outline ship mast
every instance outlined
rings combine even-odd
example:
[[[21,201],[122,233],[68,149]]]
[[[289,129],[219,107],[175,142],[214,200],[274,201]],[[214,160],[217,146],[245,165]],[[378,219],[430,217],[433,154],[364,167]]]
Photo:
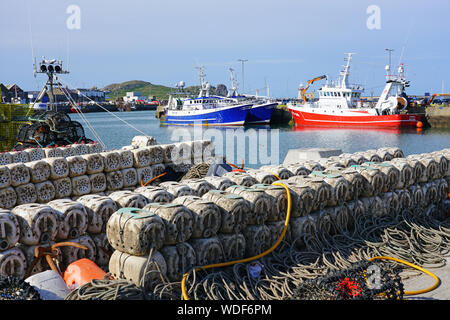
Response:
[[[347,63],[344,67],[344,69],[340,74],[343,78],[342,77],[341,86],[343,88],[347,88],[348,86],[348,79],[350,72],[350,64],[352,57],[352,55],[355,53],[346,53],[347,57],[343,59],[345,60],[343,61],[347,61]]]
[[[229,69],[230,73],[230,77],[231,87],[229,92],[228,93],[228,97],[233,96],[237,96],[238,94],[237,89],[238,91],[238,83],[235,77],[234,76],[234,69],[230,67]]]
[[[200,89],[199,96],[197,97],[209,97],[209,93],[210,85],[209,83],[205,81],[205,77],[204,68],[203,66],[200,66],[195,68],[199,69]]]

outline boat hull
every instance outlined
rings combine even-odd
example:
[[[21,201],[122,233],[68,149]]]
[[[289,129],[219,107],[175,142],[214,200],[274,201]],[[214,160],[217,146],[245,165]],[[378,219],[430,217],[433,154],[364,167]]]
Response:
[[[270,123],[271,117],[273,113],[275,106],[276,108],[277,103],[263,103],[265,104],[258,105],[254,105],[249,111],[246,118],[245,123],[246,124],[266,124]]]
[[[220,126],[237,126],[244,125],[248,111],[251,107],[251,103],[250,104],[242,105],[202,110],[187,111],[181,110],[166,110],[164,116],[160,118],[162,124],[179,125],[202,125],[209,126],[207,125]]]
[[[354,111],[355,115],[345,115],[327,114],[305,111],[300,108],[287,108],[293,117],[296,126],[315,126],[338,127],[377,127],[384,128],[388,127],[392,128],[407,127],[417,127],[418,122],[422,120],[421,115],[413,114],[376,115]]]

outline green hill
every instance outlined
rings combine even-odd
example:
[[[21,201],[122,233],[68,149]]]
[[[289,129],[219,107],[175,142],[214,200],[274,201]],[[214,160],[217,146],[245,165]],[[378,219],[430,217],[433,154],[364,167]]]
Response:
[[[102,90],[105,91],[109,91],[109,95],[112,100],[116,99],[116,98],[125,96],[127,92],[136,91],[134,92],[139,92],[144,96],[156,96],[156,99],[168,99],[168,93],[175,89],[161,85],[156,85],[149,82],[137,80],[133,80],[120,83],[116,83],[105,86]]]
[[[120,97],[123,97],[127,94],[125,93],[130,91],[139,92],[144,96],[155,96],[159,100],[164,100],[168,99],[170,92],[175,91],[175,88],[150,83],[150,82],[138,80],[134,80],[121,83],[114,83],[106,86],[101,90],[105,91],[109,91],[109,96],[112,101]],[[184,90],[193,95],[197,95],[199,91],[200,86],[192,86],[184,88],[186,89]],[[216,94],[216,88],[213,86],[211,86],[211,94]]]

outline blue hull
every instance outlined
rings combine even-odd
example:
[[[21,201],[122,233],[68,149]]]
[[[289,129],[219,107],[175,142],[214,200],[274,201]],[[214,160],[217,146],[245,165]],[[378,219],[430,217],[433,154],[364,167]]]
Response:
[[[244,125],[248,112],[251,107],[251,103],[247,105],[241,105],[229,107],[221,107],[212,109],[188,111],[178,110],[167,110],[163,118],[161,118],[161,123],[175,125],[221,125],[225,126],[240,125]]]
[[[269,123],[275,107],[278,103],[266,103],[268,104],[257,105],[252,107],[249,111],[247,115],[247,117],[245,121],[245,124],[256,124]]]

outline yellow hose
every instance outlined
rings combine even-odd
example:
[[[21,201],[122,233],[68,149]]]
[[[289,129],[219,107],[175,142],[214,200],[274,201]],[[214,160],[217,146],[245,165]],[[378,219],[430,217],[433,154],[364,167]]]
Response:
[[[285,221],[283,229],[281,235],[273,246],[267,250],[255,256],[243,259],[232,261],[208,265],[195,268],[192,269],[188,272],[184,274],[181,283],[182,294],[184,300],[189,300],[186,290],[186,281],[188,276],[193,270],[197,271],[202,269],[206,269],[218,267],[224,267],[239,263],[244,263],[256,260],[270,253],[280,244],[284,237],[288,226],[290,217],[291,209],[291,197],[290,192],[288,188],[285,184],[279,182],[275,182],[271,185],[277,185],[281,186],[286,190],[287,194],[287,212]]]
[[[398,262],[407,265],[420,271],[432,277],[435,281],[435,283],[431,286],[425,289],[418,290],[412,291],[406,291],[405,290],[404,295],[415,295],[424,293],[429,292],[433,290],[439,286],[440,282],[439,278],[435,275],[429,271],[421,267],[403,260],[391,257],[385,256],[375,256],[377,257],[370,258],[369,261],[372,261],[377,259],[384,260],[390,260]]]

